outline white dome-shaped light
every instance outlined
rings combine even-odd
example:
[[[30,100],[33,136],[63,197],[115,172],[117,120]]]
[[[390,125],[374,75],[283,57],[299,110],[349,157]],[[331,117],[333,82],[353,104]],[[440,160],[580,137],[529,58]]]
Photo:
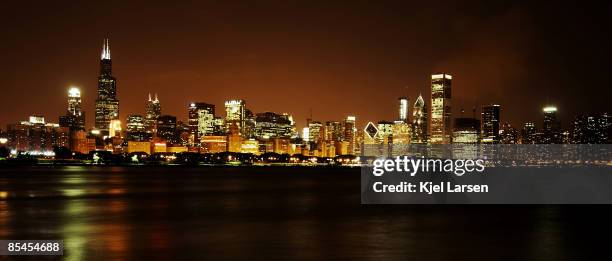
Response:
[[[80,89],[76,87],[71,87],[69,90],[69,97],[80,97]]]

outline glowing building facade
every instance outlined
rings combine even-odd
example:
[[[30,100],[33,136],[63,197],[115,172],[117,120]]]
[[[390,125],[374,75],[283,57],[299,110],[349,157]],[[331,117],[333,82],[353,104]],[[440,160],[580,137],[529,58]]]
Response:
[[[543,108],[544,118],[543,123],[541,143],[546,144],[550,144],[552,143],[557,144],[562,142],[561,135],[561,129],[560,122],[557,116],[557,108],[553,106],[548,106]]]
[[[451,86],[452,76],[444,73],[434,74],[431,77],[431,101],[430,126],[430,135],[429,142],[433,144],[449,144],[452,142],[451,107]]]
[[[294,128],[292,120],[290,120],[290,115],[286,114],[278,114],[271,112],[265,112],[256,114],[255,121],[255,137],[259,140],[265,140],[273,138],[291,138],[293,135],[293,130]]]
[[[398,99],[399,103],[399,121],[401,121],[407,123],[409,122],[408,117],[409,105],[409,101],[407,97],[401,97]]]
[[[98,95],[95,104],[96,111],[95,114],[95,127],[103,132],[108,132],[109,130],[111,120],[119,120],[119,100],[117,99],[116,78],[112,76],[112,65],[111,56],[108,37],[104,42],[100,63],[100,74],[98,78]]]
[[[215,106],[212,104],[197,102],[199,103],[191,103],[189,107],[188,115],[189,119],[188,120],[189,130],[190,134],[194,136],[195,143],[199,143],[200,137],[215,134]]]
[[[428,110],[423,98],[420,94],[414,103],[413,109],[412,132],[411,143],[428,143]]]
[[[246,102],[243,100],[230,100],[225,102],[225,109],[226,113],[225,122],[227,131],[233,125],[238,127],[240,133],[244,134],[245,129],[246,117]]]
[[[161,116],[161,112],[162,108],[159,100],[157,94],[155,94],[155,98],[153,100],[150,93],[147,102],[145,106],[145,120],[144,118],[145,131],[150,134],[155,134],[157,131],[157,119]]]
[[[500,135],[500,105],[495,104],[486,105],[482,106],[482,114],[481,112],[482,120],[482,143],[500,143],[501,140]]]

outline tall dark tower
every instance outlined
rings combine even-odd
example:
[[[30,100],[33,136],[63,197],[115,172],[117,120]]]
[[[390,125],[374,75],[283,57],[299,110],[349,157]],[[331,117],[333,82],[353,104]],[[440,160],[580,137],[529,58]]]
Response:
[[[96,101],[95,127],[104,133],[108,133],[111,120],[119,120],[119,101],[116,95],[116,78],[112,76],[112,63],[109,43],[109,39],[107,37],[104,41],[101,55],[100,66],[100,74],[98,78],[98,95]]]

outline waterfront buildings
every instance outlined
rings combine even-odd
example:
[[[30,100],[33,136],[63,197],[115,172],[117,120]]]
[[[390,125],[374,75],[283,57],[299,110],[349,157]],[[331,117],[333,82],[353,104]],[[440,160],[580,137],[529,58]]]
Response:
[[[96,110],[95,113],[95,127],[104,133],[108,133],[111,121],[112,120],[119,120],[119,101],[117,98],[116,78],[112,74],[112,63],[109,43],[109,39],[107,37],[104,41],[100,62],[100,73],[98,79],[98,94],[95,105]]]
[[[486,105],[482,106],[482,143],[500,143],[500,105],[495,104]]]
[[[449,144],[452,142],[451,109],[451,86],[452,76],[445,73],[440,73],[431,75],[431,105],[429,142],[433,144]]]
[[[157,121],[160,116],[162,111],[161,104],[156,93],[153,100],[150,93],[149,93],[147,102],[145,106],[145,115],[144,124],[146,132],[153,135],[157,133]]]
[[[419,95],[414,104],[413,109],[412,131],[412,135],[411,142],[414,143],[427,143],[429,135],[428,134],[428,110],[422,95]]]

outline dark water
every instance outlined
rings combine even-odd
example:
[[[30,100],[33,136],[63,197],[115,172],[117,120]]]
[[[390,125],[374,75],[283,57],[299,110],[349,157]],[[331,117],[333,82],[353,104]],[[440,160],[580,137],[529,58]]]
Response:
[[[17,169],[0,169],[0,239],[63,239],[66,245],[65,258],[72,260],[166,259],[289,259],[418,260],[556,260],[579,259],[607,251],[612,217],[606,206],[424,206],[398,205],[360,205],[359,169],[295,168],[220,168],[74,167],[29,167]]]

